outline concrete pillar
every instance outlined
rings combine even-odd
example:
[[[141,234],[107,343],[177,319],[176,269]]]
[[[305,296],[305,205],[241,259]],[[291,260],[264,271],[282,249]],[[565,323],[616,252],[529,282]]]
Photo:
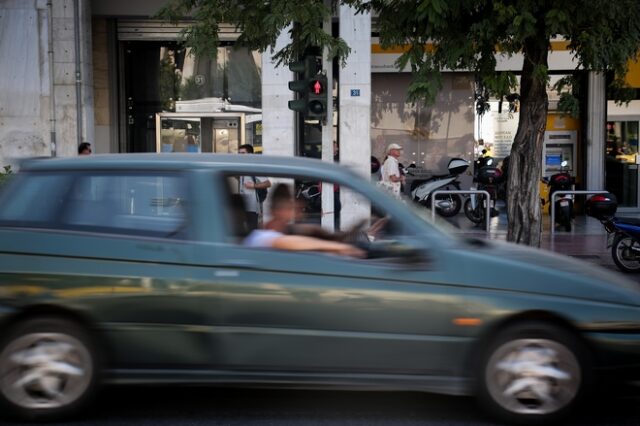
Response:
[[[371,15],[367,13],[356,14],[355,9],[341,4],[340,9],[340,35],[351,48],[351,52],[347,60],[345,67],[340,69],[339,88],[339,125],[340,161],[365,178],[370,180],[370,167],[371,145],[370,137],[371,119]],[[369,217],[369,204],[351,194],[345,190],[341,190],[341,226],[344,230],[360,218]]]
[[[93,142],[93,85],[91,71],[91,18],[89,0],[78,0],[78,19],[75,19],[74,0],[5,0],[0,3],[0,106],[0,166],[10,163],[14,158],[34,156],[47,156],[55,153],[60,156],[77,156],[77,144],[83,140]],[[78,140],[78,116],[82,117],[81,140]],[[79,39],[80,50],[76,52],[76,35]],[[80,66],[76,67],[76,54],[80,56]],[[81,93],[80,102],[77,102],[77,93]]]
[[[19,0],[5,0],[0,3],[0,68],[0,167],[7,165],[14,165],[17,158],[32,156],[50,155],[51,151],[49,141],[49,69],[47,57],[48,28],[46,6],[34,0],[27,1]]]
[[[603,73],[589,72],[588,77],[588,93],[586,143],[587,160],[586,175],[586,189],[591,190],[600,190],[605,188],[605,154],[606,132],[606,104],[607,106],[605,77]]]
[[[56,123],[57,156],[70,156],[77,155],[77,145],[83,141],[94,142],[94,118],[93,95],[90,4],[89,0],[52,0],[53,24],[53,47],[54,53],[53,64]],[[75,1],[78,2],[78,16],[75,15]],[[79,67],[75,61],[79,56]]]
[[[271,58],[272,52],[268,51],[262,54],[262,120],[263,130],[262,141],[264,154],[270,155],[293,156],[295,152],[295,113],[288,109],[288,101],[293,99],[293,94],[288,87],[288,82],[292,80],[292,73],[286,64],[277,67]],[[290,42],[290,37],[286,28],[278,38],[275,49],[277,52]]]

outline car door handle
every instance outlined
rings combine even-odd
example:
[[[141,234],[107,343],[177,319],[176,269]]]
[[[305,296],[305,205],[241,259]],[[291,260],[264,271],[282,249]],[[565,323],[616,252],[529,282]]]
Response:
[[[226,267],[235,268],[254,269],[258,269],[258,267],[254,261],[247,259],[230,259],[222,262],[221,266]]]

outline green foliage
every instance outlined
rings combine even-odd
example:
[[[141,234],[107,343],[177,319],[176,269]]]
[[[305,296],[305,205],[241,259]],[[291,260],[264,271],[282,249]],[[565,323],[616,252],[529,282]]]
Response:
[[[271,51],[274,60],[279,64],[295,61],[308,46],[327,47],[330,57],[346,58],[350,49],[341,38],[325,34],[320,23],[333,14],[340,3],[354,7],[359,11],[377,11],[377,24],[382,46],[407,45],[409,49],[398,59],[398,66],[410,69],[413,74],[413,83],[409,90],[409,99],[433,102],[441,86],[440,71],[447,69],[466,69],[475,73],[484,89],[494,98],[506,97],[518,88],[514,74],[496,72],[496,54],[511,55],[523,52],[532,65],[531,75],[522,75],[523,79],[547,80],[546,54],[553,39],[570,40],[569,47],[579,63],[579,68],[625,75],[627,63],[638,52],[640,36],[640,3],[636,0],[560,0],[552,2],[533,0],[418,0],[412,1],[364,0],[332,0],[329,7],[321,0],[234,0],[172,0],[157,14],[161,18],[177,21],[191,16],[194,23],[183,32],[183,39],[196,55],[216,55],[219,42],[218,33],[221,24],[233,24],[241,33],[237,45],[262,52]],[[280,51],[275,51],[277,37],[283,31],[289,31],[293,41]],[[612,93],[623,98],[629,94],[619,77],[612,87]]]
[[[5,165],[0,172],[0,186],[4,185],[11,177],[13,173],[13,171],[10,165]]]
[[[558,94],[560,96],[558,104],[558,109],[564,114],[566,114],[576,118],[579,117],[580,110],[579,91],[579,82],[572,74],[564,77],[554,84],[553,88]]]
[[[170,58],[163,58],[159,64],[159,92],[162,103],[162,107],[164,111],[175,111],[175,102],[178,98],[180,83],[180,76],[176,71],[175,63]]]
[[[241,34],[237,41],[237,46],[244,47],[263,53],[269,49],[278,65],[296,60],[308,46],[327,47],[329,58],[339,57],[344,60],[350,51],[343,39],[325,33],[321,25],[324,19],[330,17],[338,3],[334,0],[329,8],[322,0],[274,0],[270,1],[256,0],[231,1],[227,0],[172,0],[158,13],[158,17],[176,22],[186,17],[191,17],[195,20],[182,34],[183,43],[193,48],[192,53],[197,56],[203,55],[216,56],[219,42],[218,30],[221,24],[233,24]],[[284,31],[290,32],[293,42],[278,51],[274,51],[279,34]]]
[[[503,98],[517,89],[516,80],[496,71],[495,54],[512,55],[522,51],[531,65],[531,73],[522,75],[523,79],[532,78],[544,83],[548,80],[546,58],[552,40],[570,40],[569,47],[581,68],[605,72],[613,71],[619,76],[625,75],[627,60],[635,55],[640,45],[640,2],[633,0],[608,1],[602,0],[569,0],[550,2],[531,0],[453,0],[449,1],[419,0],[414,3],[382,0],[372,0],[367,6],[378,11],[378,25],[382,44],[389,46],[397,44],[409,45],[410,49],[399,59],[398,64],[413,71],[413,84],[409,91],[413,99],[420,98],[432,102],[437,81],[426,82],[436,73],[445,69],[467,69],[475,73],[482,86],[492,97]],[[630,92],[620,90],[623,86],[618,79],[612,93],[622,96]],[[428,43],[433,43],[434,48],[423,48]],[[563,96],[568,100],[569,94]]]

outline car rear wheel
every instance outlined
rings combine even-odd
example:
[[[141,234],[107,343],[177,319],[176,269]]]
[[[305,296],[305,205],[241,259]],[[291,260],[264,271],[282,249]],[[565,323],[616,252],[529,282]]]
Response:
[[[94,348],[87,334],[78,326],[72,322],[56,318],[39,318],[25,321],[13,328],[3,340],[0,349],[0,401],[10,416],[28,420],[49,420],[71,415],[87,403],[96,387],[98,367]]]
[[[569,413],[579,401],[589,386],[591,370],[588,365],[588,354],[581,342],[570,332],[550,324],[538,322],[529,322],[513,326],[501,333],[489,346],[484,356],[479,381],[479,398],[482,406],[509,423],[534,424],[556,421]]]

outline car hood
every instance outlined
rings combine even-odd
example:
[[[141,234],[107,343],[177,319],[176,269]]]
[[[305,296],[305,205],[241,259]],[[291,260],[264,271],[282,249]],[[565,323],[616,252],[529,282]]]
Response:
[[[618,273],[584,261],[550,251],[509,243],[483,240],[470,245],[478,250],[470,250],[468,245],[463,249],[453,249],[461,263],[466,266],[474,286],[500,290],[517,291],[590,300],[628,305],[640,306],[640,285]]]

